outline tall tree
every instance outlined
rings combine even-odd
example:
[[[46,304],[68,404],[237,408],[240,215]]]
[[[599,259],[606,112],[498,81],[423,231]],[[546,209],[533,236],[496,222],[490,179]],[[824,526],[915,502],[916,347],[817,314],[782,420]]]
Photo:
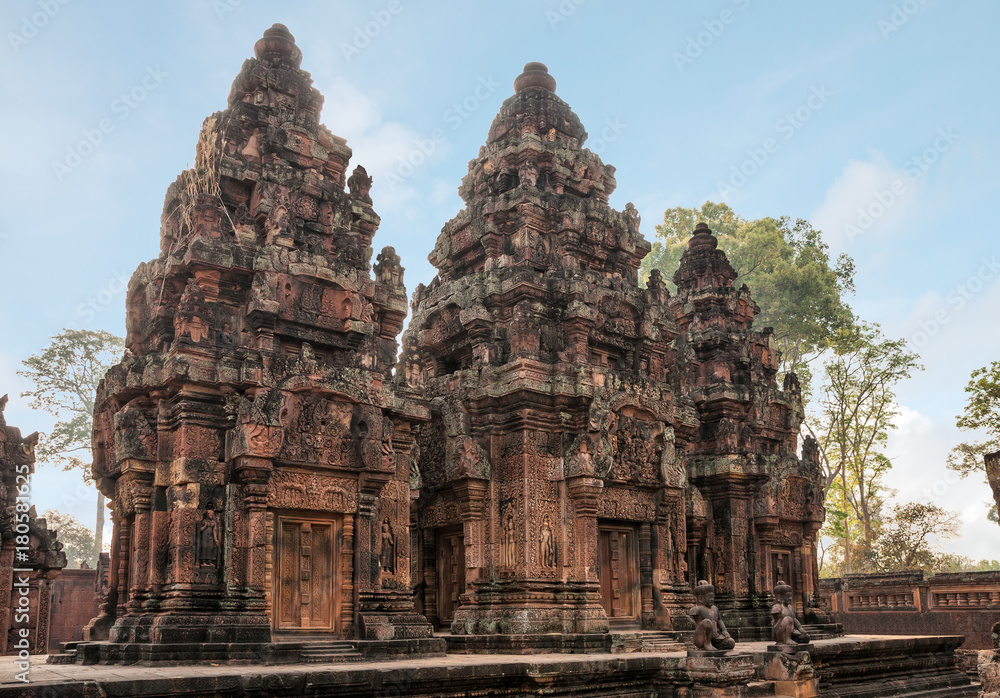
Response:
[[[985,476],[985,455],[1000,450],[1000,361],[994,361],[988,366],[974,370],[965,389],[968,397],[963,414],[956,417],[956,426],[965,431],[978,431],[985,434],[985,440],[960,443],[952,449],[947,460],[948,467],[960,473],[963,478],[974,473],[981,473]],[[997,506],[993,505],[988,516],[989,520],[997,521]]]
[[[821,231],[815,230],[807,220],[792,221],[789,217],[744,220],[724,203],[705,202],[700,209],[678,207],[667,210],[662,224],[656,227],[656,239],[642,265],[643,279],[656,267],[668,281],[672,276],[696,223],[703,220],[712,229],[738,275],[737,284],[747,283],[761,311],[755,322],[758,327],[772,326],[782,355],[782,371],[797,371],[804,390],[808,391],[810,375],[808,365],[828,348],[833,340],[853,323],[853,315],[844,298],[853,292],[854,262],[848,255],[840,255],[835,262],[831,260],[828,247],[823,241]]]
[[[854,557],[869,558],[879,532],[881,511],[887,494],[882,478],[893,465],[884,452],[893,420],[899,413],[894,391],[897,384],[922,368],[918,355],[907,350],[905,340],[891,340],[884,337],[878,325],[859,323],[836,339],[834,355],[824,364],[822,388],[805,426],[817,439],[827,480],[827,502],[832,514],[824,534],[839,540],[840,554],[846,574],[854,571]]]
[[[23,362],[25,369],[17,373],[33,383],[33,389],[23,392],[21,397],[31,397],[30,407],[44,410],[57,418],[52,430],[38,444],[37,455],[40,460],[61,464],[65,470],[81,470],[85,479],[89,479],[89,470],[92,460],[91,442],[92,420],[97,387],[107,370],[120,360],[125,340],[105,331],[67,329],[52,338],[47,348],[39,354],[32,356]],[[104,519],[104,496],[99,491],[95,531],[93,539],[93,558],[100,554],[102,546]]]
[[[94,552],[94,533],[86,526],[78,521],[75,517],[56,510],[46,510],[43,515],[50,530],[56,529],[58,533],[58,541],[62,543],[67,559],[69,568],[79,568],[84,561],[92,568],[96,568],[98,560]]]
[[[872,565],[875,572],[894,572],[918,569],[936,571],[942,567],[949,567],[953,562],[952,557],[939,550],[937,543],[943,540],[956,538],[960,535],[961,524],[957,514],[930,503],[911,502],[893,507],[873,548]]]

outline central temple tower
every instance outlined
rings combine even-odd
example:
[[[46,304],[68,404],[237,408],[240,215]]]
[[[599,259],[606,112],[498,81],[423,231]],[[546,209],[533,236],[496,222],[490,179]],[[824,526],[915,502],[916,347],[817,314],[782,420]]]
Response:
[[[810,607],[816,577],[813,542],[823,516],[821,481],[815,450],[809,444],[801,461],[796,454],[802,406],[794,373],[779,390],[776,379],[779,357],[771,332],[751,329],[758,310],[707,227],[699,223],[675,276],[679,296],[671,298],[657,270],[641,288],[638,267],[651,248],[640,234],[638,213],[631,203],[619,212],[607,203],[615,187],[614,169],[582,146],[588,137],[577,115],[555,93],[555,81],[542,63],[529,63],[515,82],[515,94],[505,101],[459,190],[466,207],[444,227],[429,258],[439,272],[429,287],[418,286],[395,380],[398,389],[423,397],[432,417],[417,430],[420,499],[416,500],[420,551],[413,563],[425,617],[456,635],[598,634],[616,628],[685,629],[694,580],[710,578],[745,636],[767,626],[769,588],[779,578],[793,580],[801,613]]]
[[[639,232],[639,216],[630,203],[622,213],[607,202],[615,187],[614,169],[582,145],[588,136],[576,114],[555,93],[555,81],[542,63],[529,63],[515,82],[515,95],[505,101],[459,190],[467,207],[445,226],[429,259],[439,271],[429,288],[417,287],[398,379],[423,392],[434,416],[420,434],[422,566],[425,615],[457,634],[606,633],[610,622],[650,626],[666,611],[661,599],[683,590],[685,547],[683,496],[686,480],[674,446],[678,433],[690,438],[698,425],[692,402],[678,397],[673,342],[679,330],[662,286],[647,290],[639,287],[639,263],[650,248]]]

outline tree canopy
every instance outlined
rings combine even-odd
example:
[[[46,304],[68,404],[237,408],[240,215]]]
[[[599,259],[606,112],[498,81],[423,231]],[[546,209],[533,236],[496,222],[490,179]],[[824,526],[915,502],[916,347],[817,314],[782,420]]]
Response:
[[[117,362],[125,345],[123,339],[105,331],[67,329],[54,337],[46,349],[22,362],[26,369],[17,372],[33,384],[33,388],[22,393],[22,397],[31,397],[30,408],[47,411],[58,419],[52,429],[38,445],[37,454],[39,460],[62,464],[65,470],[80,469],[88,474],[91,461],[91,442],[92,418],[97,387],[107,370]]]
[[[56,510],[46,510],[43,515],[46,520],[48,528],[57,530],[57,540],[63,544],[63,549],[66,555],[69,568],[79,568],[84,560],[92,568],[96,568],[97,562],[97,557],[93,548],[94,532],[72,516]]]
[[[948,457],[948,466],[965,476],[984,469],[983,455],[1000,450],[1000,361],[994,361],[988,366],[973,370],[965,390],[968,396],[963,414],[956,417],[956,424],[961,430],[985,432],[986,441],[964,442],[954,448]]]
[[[107,371],[121,357],[125,340],[105,331],[66,329],[54,337],[46,349],[22,362],[26,369],[17,373],[33,383],[33,388],[21,394],[32,399],[29,405],[34,409],[41,409],[58,418],[52,430],[40,440],[36,453],[39,460],[62,464],[65,470],[81,470],[85,479],[89,478],[92,455],[91,447],[92,421],[97,388]],[[102,547],[104,519],[104,495],[98,492],[97,511],[90,558],[95,560]]]
[[[827,501],[828,519],[823,533],[835,540],[840,549],[834,553],[841,558],[846,573],[869,567],[884,520],[882,510],[889,493],[884,484],[884,475],[893,465],[884,452],[893,422],[899,411],[895,396],[895,386],[921,368],[916,354],[907,350],[905,340],[894,340],[884,337],[878,325],[860,322],[837,338],[833,354],[823,367],[823,381],[819,394],[805,424],[817,439],[827,480]]]

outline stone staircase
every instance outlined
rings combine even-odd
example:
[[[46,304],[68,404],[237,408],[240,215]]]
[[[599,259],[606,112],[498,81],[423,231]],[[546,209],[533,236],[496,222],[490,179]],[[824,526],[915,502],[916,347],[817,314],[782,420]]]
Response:
[[[303,663],[326,663],[357,662],[363,660],[363,656],[351,641],[335,640],[328,641],[307,641],[302,647],[300,656]]]
[[[843,636],[844,632],[843,625],[838,623],[831,623],[829,624],[804,624],[803,628],[809,635],[811,640],[817,640],[834,638]]]
[[[76,661],[77,650],[76,648],[79,643],[76,641],[69,642],[60,642],[60,652],[55,654],[50,654],[46,660],[48,664],[74,664]]]
[[[688,643],[691,633],[690,631],[643,631],[641,635],[642,647],[643,651],[662,652],[668,652],[683,651],[689,648]]]

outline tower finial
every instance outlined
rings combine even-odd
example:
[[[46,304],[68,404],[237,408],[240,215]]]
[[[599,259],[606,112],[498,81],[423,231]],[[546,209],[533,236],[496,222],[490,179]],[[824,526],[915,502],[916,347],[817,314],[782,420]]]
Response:
[[[302,53],[295,43],[293,36],[284,24],[276,23],[264,32],[263,37],[256,42],[254,48],[255,56],[261,60],[279,61],[284,60],[289,62],[295,67],[299,67],[302,59]]]
[[[548,73],[548,69],[545,64],[538,62],[530,62],[525,65],[522,73],[515,80],[514,85],[515,93],[519,93],[525,89],[532,87],[539,87],[554,93],[556,88],[556,80]]]

